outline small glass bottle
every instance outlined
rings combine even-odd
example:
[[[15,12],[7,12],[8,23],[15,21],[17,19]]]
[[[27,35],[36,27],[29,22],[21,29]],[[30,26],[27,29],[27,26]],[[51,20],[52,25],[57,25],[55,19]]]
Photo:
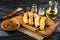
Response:
[[[46,11],[46,17],[49,19],[55,20],[58,14],[58,11],[57,6],[58,2],[54,1],[55,2],[49,1],[49,7]]]
[[[33,4],[31,10],[31,12],[36,13],[37,13],[37,5],[35,4]]]
[[[44,15],[44,12],[45,14],[44,8],[39,8],[38,14],[40,15]]]
[[[29,11],[30,11],[30,7],[27,7],[26,10]]]

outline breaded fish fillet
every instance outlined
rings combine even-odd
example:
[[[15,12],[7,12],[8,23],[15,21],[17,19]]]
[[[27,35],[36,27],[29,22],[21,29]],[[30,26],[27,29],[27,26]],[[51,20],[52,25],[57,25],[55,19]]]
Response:
[[[41,17],[40,21],[40,25],[39,29],[42,30],[44,30],[45,23],[46,17]]]
[[[38,14],[34,13],[34,19],[35,27],[38,27],[39,25],[40,16]]]
[[[28,12],[25,12],[23,17],[23,21],[24,23],[28,23]]]
[[[28,12],[29,16],[29,25],[34,25],[33,18],[33,13],[32,12]]]

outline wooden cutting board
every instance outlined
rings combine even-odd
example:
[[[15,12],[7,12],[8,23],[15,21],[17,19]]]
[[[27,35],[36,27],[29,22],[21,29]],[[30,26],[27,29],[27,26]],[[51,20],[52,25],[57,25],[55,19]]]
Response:
[[[27,29],[32,31],[44,37],[46,37],[52,34],[58,25],[58,22],[55,22],[51,20],[47,19],[46,22],[46,23],[50,26],[45,29],[41,31],[39,30],[37,30],[39,29],[33,26],[31,26],[29,25],[24,23],[23,20],[23,14],[20,14],[20,22],[24,28],[25,27]],[[50,23],[51,22],[53,23]]]

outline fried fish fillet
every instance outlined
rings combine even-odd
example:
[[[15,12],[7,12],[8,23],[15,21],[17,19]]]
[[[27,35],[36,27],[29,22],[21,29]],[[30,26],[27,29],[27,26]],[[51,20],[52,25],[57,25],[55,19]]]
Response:
[[[34,25],[33,14],[32,12],[28,12],[29,16],[29,25]]]
[[[38,14],[34,13],[34,19],[35,27],[38,27],[39,25],[40,16]]]
[[[24,23],[28,23],[28,12],[25,12],[23,17],[23,21]]]
[[[45,23],[46,17],[41,17],[40,21],[40,25],[39,29],[42,30],[44,30]]]

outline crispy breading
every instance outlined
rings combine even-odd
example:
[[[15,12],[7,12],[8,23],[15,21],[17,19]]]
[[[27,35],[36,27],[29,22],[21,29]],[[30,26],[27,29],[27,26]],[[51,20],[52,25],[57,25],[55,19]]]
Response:
[[[40,21],[40,25],[39,29],[42,30],[44,30],[45,23],[46,17],[41,17]]]
[[[23,21],[24,23],[28,23],[28,12],[25,12],[23,17]]]
[[[34,13],[34,19],[35,27],[38,27],[39,25],[40,16],[38,14]]]
[[[33,13],[32,12],[28,12],[29,16],[29,25],[34,25],[34,23],[33,20],[34,22],[33,17]]]

